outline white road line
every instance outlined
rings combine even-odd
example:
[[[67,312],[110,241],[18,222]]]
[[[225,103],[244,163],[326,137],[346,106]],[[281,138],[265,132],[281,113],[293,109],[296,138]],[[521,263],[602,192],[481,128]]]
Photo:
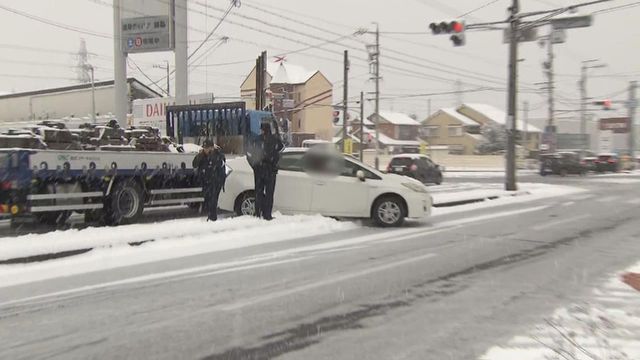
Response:
[[[591,194],[587,194],[583,195],[578,195],[570,197],[570,199],[575,200],[577,201],[590,199],[595,197],[597,195]]]
[[[562,203],[561,206],[566,207],[566,206],[570,206],[576,203],[573,201],[567,201],[569,202]]]
[[[287,262],[303,260],[307,258],[300,258],[262,263],[259,261],[280,259],[290,256],[299,255],[304,252],[318,252],[353,246],[364,243],[374,243],[381,240],[390,242],[406,240],[438,232],[451,230],[465,224],[542,210],[550,206],[537,206],[513,211],[506,211],[443,222],[431,228],[395,230],[343,240],[337,240],[319,244],[305,246],[263,254],[250,258],[231,262],[201,266],[146,275],[86,286],[19,299],[0,303],[0,307],[26,302],[82,293],[107,288],[170,278],[188,278],[219,274],[232,271],[237,271],[268,266],[278,265]]]
[[[588,214],[584,214],[584,215],[575,216],[570,218],[565,219],[547,223],[531,227],[531,229],[536,230],[536,231],[545,229],[559,225],[567,223],[572,222],[591,217],[592,216]]]
[[[630,204],[635,205],[640,204],[640,198],[636,198],[638,199],[635,199],[631,200],[625,202],[628,204]]]
[[[596,201],[599,202],[612,202],[619,199],[619,196],[606,196],[608,197],[597,198]]]
[[[245,307],[268,301],[317,288],[348,280],[355,278],[364,276],[421,261],[438,256],[436,254],[427,254],[393,262],[342,275],[312,283],[303,285],[293,288],[271,293],[264,295],[226,305],[222,305],[218,307],[221,311],[232,311],[241,309]]]

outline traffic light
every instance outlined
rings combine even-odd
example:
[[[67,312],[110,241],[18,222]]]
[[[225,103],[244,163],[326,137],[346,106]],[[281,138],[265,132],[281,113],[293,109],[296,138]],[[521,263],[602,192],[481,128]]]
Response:
[[[340,122],[340,118],[341,112],[338,110],[334,110],[333,113],[333,121],[334,125],[336,125]]]
[[[454,46],[461,46],[465,45],[465,31],[466,27],[464,21],[459,21],[455,20],[449,22],[431,23],[429,27],[434,35],[447,34],[451,34],[450,39],[453,43]]]
[[[604,99],[606,100],[594,101],[593,100],[593,105],[598,105],[603,107],[603,110],[611,110],[612,108],[612,103],[610,99]]]

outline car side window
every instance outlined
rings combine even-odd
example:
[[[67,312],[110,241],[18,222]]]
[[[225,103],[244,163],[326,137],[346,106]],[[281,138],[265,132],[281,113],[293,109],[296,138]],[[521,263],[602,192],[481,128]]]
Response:
[[[346,160],[345,159],[343,168],[340,175],[350,177],[356,177],[359,170],[363,171],[365,175],[365,178],[370,179],[381,179],[377,175],[353,162]]]
[[[288,171],[293,171],[300,172],[304,171],[303,161],[304,153],[283,153],[278,164],[279,170]]]
[[[421,164],[427,168],[431,168],[434,167],[433,163],[428,159],[426,158],[421,158],[420,160]]]

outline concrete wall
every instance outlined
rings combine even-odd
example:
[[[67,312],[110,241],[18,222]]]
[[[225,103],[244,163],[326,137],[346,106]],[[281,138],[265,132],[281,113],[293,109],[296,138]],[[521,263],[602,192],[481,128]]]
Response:
[[[90,116],[91,112],[91,102],[92,100],[91,89],[82,89],[59,93],[37,95],[0,99],[0,121],[2,122],[30,120],[32,110],[36,119],[59,118],[74,115],[77,117]],[[114,111],[114,90],[112,86],[110,87],[96,88],[96,112],[100,114],[106,114]]]

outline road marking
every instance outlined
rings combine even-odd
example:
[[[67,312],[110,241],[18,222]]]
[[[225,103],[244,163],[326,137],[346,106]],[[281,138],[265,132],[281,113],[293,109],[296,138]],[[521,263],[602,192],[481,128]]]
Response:
[[[640,204],[640,198],[636,198],[638,199],[634,199],[632,200],[626,201],[626,203],[634,205]]]
[[[573,201],[567,201],[569,202],[562,203],[561,206],[566,207],[566,206],[570,206],[576,203]]]
[[[212,274],[224,273],[277,265],[305,260],[312,256],[298,258],[275,261],[239,266],[234,265],[248,264],[263,260],[262,257],[241,261],[232,262],[191,268],[160,273],[135,277],[93,285],[79,287],[67,290],[54,292],[0,303],[0,308],[5,306],[12,305],[40,300],[44,300],[55,297],[59,300],[65,300],[73,298],[75,294],[118,286],[176,277],[180,279],[185,279],[193,277],[199,277],[200,272],[213,269],[220,269],[209,273]]]
[[[595,195],[591,194],[586,194],[584,195],[579,195],[571,197],[571,199],[578,201],[590,199],[595,197]]]
[[[71,295],[92,291],[108,288],[170,278],[179,278],[186,279],[194,277],[199,277],[201,273],[212,275],[233,271],[237,271],[268,266],[274,266],[288,262],[304,260],[306,258],[300,258],[260,263],[258,262],[271,259],[279,259],[305,252],[317,252],[345,248],[359,244],[383,240],[390,241],[399,241],[453,229],[465,224],[536,211],[550,207],[548,206],[537,206],[520,210],[500,212],[455,220],[440,223],[431,228],[394,230],[345,240],[337,240],[315,245],[310,245],[263,254],[251,258],[225,263],[208,265],[140,276],[114,281],[91,285],[24,298],[0,303],[0,307],[21,303]]]
[[[584,214],[582,215],[576,216],[569,218],[552,222],[546,223],[540,225],[534,226],[530,229],[537,230],[535,231],[541,230],[559,225],[591,217],[592,216],[588,214]]]
[[[302,285],[294,288],[279,291],[226,305],[217,306],[224,311],[232,311],[241,309],[245,307],[272,300],[305,291],[360,277],[406,265],[432,258],[438,255],[431,253],[411,258],[393,262],[378,266],[369,268],[355,272],[342,275],[329,279],[319,281],[314,283]]]
[[[596,199],[596,201],[601,202],[611,202],[616,200],[619,199],[619,196],[606,196],[608,197],[604,197]]]

